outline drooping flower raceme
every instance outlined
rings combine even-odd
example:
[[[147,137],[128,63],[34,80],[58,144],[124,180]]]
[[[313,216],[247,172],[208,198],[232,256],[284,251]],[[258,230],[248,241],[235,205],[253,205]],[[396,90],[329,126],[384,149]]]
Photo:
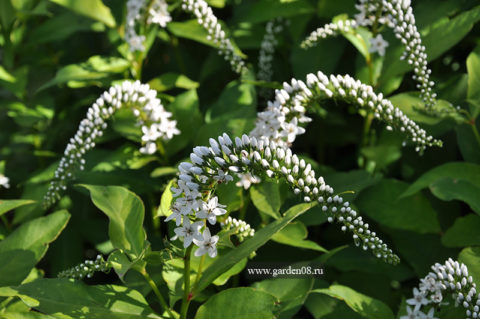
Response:
[[[107,126],[106,121],[114,114],[117,109],[124,108],[131,109],[137,119],[137,123],[143,131],[141,153],[152,154],[157,150],[157,140],[168,140],[181,132],[176,127],[176,121],[170,119],[171,113],[166,111],[161,102],[156,96],[157,92],[153,90],[146,84],[142,84],[138,81],[134,82],[125,81],[120,85],[116,85],[104,92],[88,110],[86,118],[82,120],[75,136],[70,139],[54,175],[54,179],[51,183],[44,199],[44,206],[48,207],[60,198],[60,191],[65,190],[68,180],[72,178],[76,170],[83,170],[85,163],[83,156],[87,151],[95,146],[95,142],[103,133]]]
[[[221,26],[209,5],[203,0],[182,0],[182,9],[194,14],[199,24],[202,25],[208,34],[208,39],[211,40],[219,46],[219,54],[223,56],[230,64],[233,71],[240,74],[246,71],[246,66],[241,56],[237,54],[230,40]]]
[[[225,220],[225,221],[221,222],[221,225],[224,230],[232,230],[240,241],[242,241],[249,237],[253,237],[255,233],[255,231],[249,224],[242,220],[237,219],[230,216]]]
[[[301,44],[301,48],[309,48],[317,45],[320,39],[323,39],[336,36],[342,33],[348,33],[357,27],[357,22],[354,20],[348,19],[350,20],[341,20],[328,24],[324,25],[324,26],[317,29],[310,34]]]
[[[302,196],[305,202],[317,201],[321,206],[322,211],[328,215],[328,222],[339,222],[343,231],[351,230],[356,245],[371,250],[377,257],[394,264],[398,263],[399,259],[376,235],[355,211],[339,196],[334,194],[333,188],[326,184],[322,177],[317,178],[310,165],[301,160],[288,149],[267,138],[259,139],[243,135],[241,139],[237,137],[234,144],[228,135],[224,134],[216,139],[210,139],[210,147],[202,146],[194,148],[190,156],[192,163],[182,162],[179,166],[179,174],[178,186],[172,188],[173,203],[171,207],[172,214],[167,217],[166,221],[174,220],[179,228],[184,228],[185,224],[193,224],[199,221],[203,221],[202,240],[193,238],[193,243],[199,247],[196,252],[196,256],[208,253],[211,257],[216,255],[216,245],[218,237],[212,236],[207,223],[214,224],[217,217],[225,214],[224,207],[219,205],[217,199],[213,200],[212,194],[217,183],[227,183],[233,180],[232,174],[238,173],[267,176],[274,179],[285,178],[295,194]]]
[[[406,59],[408,63],[414,67],[414,79],[418,82],[417,86],[425,103],[426,109],[431,109],[435,104],[436,95],[433,91],[434,82],[430,80],[431,71],[427,66],[427,56],[425,47],[422,43],[420,34],[417,29],[410,0],[361,0],[357,7],[360,11],[356,18],[358,24],[363,26],[372,25],[377,21],[377,23],[384,24],[392,28],[396,36],[402,43],[406,47],[401,59]]]
[[[2,174],[0,174],[0,186],[9,189],[7,188],[11,188],[10,187],[9,180],[10,182],[9,178]]]
[[[437,140],[430,136],[413,121],[404,114],[380,93],[376,94],[371,86],[364,84],[348,75],[332,75],[328,77],[321,72],[315,74],[307,74],[306,84],[300,80],[292,79],[290,84],[284,83],[284,88],[276,91],[274,102],[269,102],[265,111],[258,114],[256,126],[249,134],[258,138],[269,137],[278,144],[284,146],[288,146],[295,140],[297,135],[304,133],[305,129],[298,124],[312,121],[305,114],[310,103],[315,100],[322,99],[330,99],[341,100],[356,106],[356,107],[373,113],[376,118],[386,123],[388,131],[395,129],[405,134],[416,146],[417,152],[423,152],[426,147],[442,145],[441,141]]]
[[[125,30],[125,39],[129,46],[131,51],[144,51],[145,49],[144,45],[145,37],[144,35],[139,35],[136,30],[137,22],[141,21],[145,21],[145,14],[147,17],[146,22],[160,25],[161,27],[165,27],[167,23],[171,21],[171,17],[168,11],[168,6],[165,0],[154,0],[148,8],[146,8],[146,0],[127,0],[127,12]]]
[[[432,267],[432,271],[426,277],[422,279],[418,288],[414,288],[413,292],[414,294],[413,298],[407,300],[407,315],[399,318],[403,319],[418,318],[433,318],[435,308],[440,306],[446,292],[451,292],[456,303],[464,307],[466,318],[480,318],[480,294],[477,295],[476,286],[471,276],[469,276],[467,267],[463,264],[450,258],[443,264],[436,263]],[[421,309],[424,307],[431,307],[426,317]]]
[[[61,272],[56,276],[59,278],[64,278],[75,279],[80,280],[84,278],[91,278],[95,272],[99,271],[102,272],[108,272],[112,267],[109,262],[105,261],[101,255],[97,255],[96,260],[87,260],[80,264],[76,266]]]
[[[258,61],[257,80],[269,82],[272,80],[273,72],[273,58],[275,50],[275,47],[278,43],[276,36],[278,34],[283,30],[283,25],[285,22],[283,18],[276,18],[267,22],[265,30],[265,34],[262,40],[260,48]],[[272,90],[267,88],[259,88],[259,96],[268,100]]]

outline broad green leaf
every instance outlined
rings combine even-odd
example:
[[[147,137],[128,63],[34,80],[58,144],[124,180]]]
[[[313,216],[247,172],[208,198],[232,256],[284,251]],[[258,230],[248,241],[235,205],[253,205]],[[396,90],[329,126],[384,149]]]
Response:
[[[7,71],[4,67],[0,65],[0,81],[3,81],[13,83],[16,81],[14,76]]]
[[[430,189],[435,196],[440,199],[446,201],[455,200],[459,200],[464,202],[468,204],[476,213],[480,215],[480,197],[478,196],[480,193],[480,187],[476,186],[469,182],[464,180],[458,179],[454,177],[445,177],[434,182],[430,184]]]
[[[480,188],[480,165],[463,162],[450,162],[434,168],[425,173],[406,189],[401,196],[402,198],[414,194],[440,180],[447,178],[458,183],[460,181],[468,183],[471,185]]]
[[[455,128],[457,145],[460,150],[462,157],[466,162],[470,162],[480,164],[480,147],[477,147],[478,143],[477,137],[476,137],[474,132],[473,132],[471,124],[467,123],[463,123]],[[479,131],[480,129],[480,121],[476,121],[479,122],[476,126]]]
[[[467,98],[471,101],[470,105],[470,109],[473,118],[476,118],[480,112],[480,56],[477,52],[472,52],[468,57],[466,62],[468,75],[468,87]]]
[[[109,8],[103,4],[102,0],[49,0],[57,4],[67,8],[77,13],[91,18],[99,21],[112,28],[116,26],[115,20]]]
[[[226,209],[229,212],[235,211],[241,209],[244,204],[243,201],[243,190],[241,187],[237,187],[234,183],[225,183],[217,186],[215,193],[218,196],[219,202],[227,206]]]
[[[247,287],[241,287],[239,288],[231,288],[223,291],[209,298],[207,302],[200,306],[196,314],[195,319],[222,319],[226,318],[233,319],[245,319],[249,318],[256,319],[270,319],[274,317],[273,313],[278,299],[270,294]]]
[[[55,319],[55,317],[36,312],[30,311],[32,312],[8,312],[2,313],[2,319]]]
[[[36,202],[32,200],[0,200],[0,215],[2,215],[6,213],[7,212],[22,206],[27,205],[34,203]]]
[[[171,190],[171,186],[172,187],[175,180],[170,180],[165,189],[161,197],[160,206],[159,206],[155,216],[153,217],[157,217],[162,216],[167,217],[172,213],[170,209],[172,203],[173,197]]]
[[[297,221],[289,224],[284,228],[275,234],[272,238],[273,241],[278,242],[283,244],[300,248],[304,248],[323,252],[327,252],[327,250],[316,243],[312,241],[306,239],[308,235],[307,227],[302,223]]]
[[[308,296],[309,291],[313,288],[314,279],[270,279],[255,283],[251,286],[261,291],[266,292],[276,297],[280,302],[280,310],[278,310],[279,314],[276,318],[292,318],[300,309]]]
[[[247,263],[247,258],[244,258],[239,262],[234,265],[228,270],[221,275],[216,279],[213,282],[214,285],[219,286],[225,285],[230,277],[231,277],[240,273],[245,267]],[[198,267],[197,266],[196,272],[198,271]]]
[[[109,217],[110,222],[109,227],[109,236],[114,247],[134,256],[138,257],[142,254],[145,245],[146,235],[143,227],[144,213],[145,209],[142,200],[136,195],[124,187],[116,186],[79,185],[90,191],[91,199],[96,206]]]
[[[308,210],[314,205],[305,203],[291,207],[282,218],[257,231],[253,237],[245,241],[235,249],[230,251],[224,255],[222,255],[215,259],[210,266],[206,268],[202,276],[199,281],[194,293],[197,294],[204,289],[218,277],[234,265],[244,258],[248,256],[262,246],[276,233],[286,226],[291,221]]]
[[[259,184],[253,185],[250,189],[250,193],[252,201],[256,208],[260,211],[276,219],[281,217],[279,210],[281,206],[281,202],[279,186],[278,182],[263,182]]]
[[[150,176],[155,178],[170,175],[174,175],[178,172],[178,168],[176,167],[159,167],[155,169],[154,169],[150,175]]]
[[[393,313],[389,307],[380,301],[365,295],[357,292],[351,288],[339,285],[333,285],[326,289],[318,289],[312,290],[312,293],[320,293],[342,300],[353,310],[365,318],[374,319],[384,319],[395,318]]]
[[[469,273],[473,278],[478,287],[480,283],[480,247],[468,247],[463,249],[460,253],[458,257],[458,261],[463,263],[468,267]]]
[[[96,285],[90,286],[78,281],[74,281],[63,279],[40,279],[33,282],[17,287],[18,292],[22,294],[38,300],[40,304],[34,308],[46,314],[57,315],[62,313],[62,318],[78,318],[101,319],[110,318],[114,319],[141,318],[162,318],[155,314],[141,294],[137,291],[126,287],[113,285]]]
[[[165,148],[167,154],[172,154],[172,155],[182,149],[190,143],[191,143],[198,133],[198,128],[202,123],[202,115],[201,115],[198,97],[196,90],[192,89],[177,96],[174,102],[168,105],[167,110],[173,113],[172,117],[177,121],[177,127],[181,132],[181,134],[174,136],[172,140],[167,143]]]
[[[195,20],[190,20],[183,22],[171,22],[167,24],[167,28],[170,32],[176,36],[199,42],[213,47],[219,47],[212,41],[207,39],[208,34],[206,30]]]
[[[434,233],[440,231],[440,227],[435,210],[432,207],[429,201],[422,194],[418,194],[405,198],[397,198],[408,188],[408,184],[403,182],[391,179],[385,179],[377,184],[362,191],[355,201],[361,212],[381,224],[392,228],[415,231],[419,233]]]
[[[149,81],[150,88],[157,90],[155,91],[162,92],[173,88],[194,89],[198,88],[199,83],[194,81],[190,79],[186,76],[182,74],[174,73],[168,72],[170,73],[165,73]]]
[[[112,253],[108,256],[108,261],[112,266],[115,272],[122,281],[123,281],[124,277],[129,270],[130,270],[133,264],[126,255],[119,250],[117,250]]]
[[[338,319],[342,318],[355,319],[365,319],[350,308],[342,301],[338,299],[322,294],[313,294],[309,294],[309,295],[305,303],[305,305],[308,310],[315,319]]]
[[[56,239],[65,227],[71,215],[66,210],[61,210],[44,217],[38,218],[25,223],[20,226],[0,243],[0,260],[3,260],[0,264],[0,286],[14,285],[18,285],[27,277],[31,270],[44,256],[48,248],[50,243]]]
[[[116,57],[111,57],[91,56],[86,62],[78,64],[72,64],[65,66],[58,70],[54,78],[43,85],[37,90],[40,91],[55,85],[66,83],[75,83],[78,87],[78,83],[82,82],[87,84],[92,82],[99,81],[117,73],[121,73],[127,70],[130,66],[130,62],[124,59]]]
[[[445,246],[450,247],[480,246],[480,217],[476,215],[470,214],[470,215],[463,217],[458,218],[453,225],[447,230],[442,238],[442,242]]]
[[[4,1],[0,1],[0,24],[2,27],[2,29],[9,30],[10,28],[11,23],[15,20],[16,16],[16,13],[14,8],[12,5],[11,0],[2,0]]]
[[[20,293],[15,289],[10,287],[0,287],[0,296],[3,297],[17,297],[21,299],[27,306],[32,307],[38,306],[39,304],[38,300],[37,300],[26,295],[24,295]]]
[[[334,188],[337,193],[340,193],[346,191],[353,191],[354,193],[348,198],[356,198],[360,194],[362,190],[377,183],[381,180],[382,176],[381,174],[376,174],[372,175],[364,170],[353,170],[346,172],[329,172],[324,174],[325,180]]]

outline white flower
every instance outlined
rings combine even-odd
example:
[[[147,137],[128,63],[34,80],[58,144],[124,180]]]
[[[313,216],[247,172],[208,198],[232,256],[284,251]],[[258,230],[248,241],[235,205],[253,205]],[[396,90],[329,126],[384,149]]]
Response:
[[[219,239],[218,235],[212,236],[211,236],[209,228],[208,227],[204,230],[203,234],[203,238],[202,240],[198,240],[194,238],[193,241],[199,248],[196,250],[194,255],[198,257],[204,255],[206,252],[212,258],[216,257],[217,253],[217,250],[216,245]]]
[[[298,120],[295,116],[290,123],[283,123],[282,126],[283,129],[282,136],[288,137],[287,138],[288,143],[292,143],[295,139],[297,135],[303,134],[306,130],[302,127],[298,126]]]
[[[213,226],[216,222],[216,217],[222,215],[224,215],[226,212],[225,208],[226,206],[218,203],[218,198],[215,196],[208,201],[208,203],[202,202],[200,209],[196,214],[197,217],[203,219],[207,219]]]
[[[415,311],[419,310],[421,306],[429,304],[429,300],[426,297],[426,296],[425,292],[421,291],[416,288],[414,288],[413,291],[414,297],[410,299],[406,300],[407,304],[414,306]]]
[[[421,318],[426,319],[439,319],[433,316],[434,314],[434,308],[431,308],[428,313],[427,315],[426,313],[426,315],[422,313],[423,315],[423,317]]]
[[[236,184],[237,187],[243,187],[246,191],[251,185],[252,184],[256,184],[261,182],[260,178],[250,173],[247,173],[243,174],[238,174],[240,178],[240,179]]]
[[[165,220],[165,222],[167,222],[173,219],[175,220],[176,224],[176,226],[179,226],[181,224],[182,220],[182,215],[186,215],[190,212],[184,213],[187,211],[183,209],[185,207],[182,207],[176,203],[175,204],[171,206],[172,215],[171,213]]]
[[[193,240],[194,239],[199,240],[199,241],[203,240],[203,236],[200,234],[199,230],[203,223],[202,221],[198,221],[191,224],[189,218],[184,218],[183,225],[180,227],[174,229],[175,234],[180,237],[184,237],[184,248],[185,248],[189,247]]]
[[[381,34],[379,34],[375,37],[370,39],[370,47],[369,52],[374,53],[378,52],[377,53],[381,56],[384,56],[385,54],[385,50],[388,45],[388,42],[384,40]]]
[[[4,187],[5,188],[10,188],[9,182],[9,178],[5,176],[2,174],[0,174],[0,186]]]
[[[166,27],[166,24],[172,20],[172,19],[168,11],[168,6],[165,0],[155,0],[150,9],[148,13],[148,23],[152,23],[160,25],[162,27]]]
[[[399,317],[401,318],[399,319],[420,319],[422,318],[420,314],[422,312],[420,312],[416,310],[412,310],[412,308],[408,306],[407,307],[407,315]]]

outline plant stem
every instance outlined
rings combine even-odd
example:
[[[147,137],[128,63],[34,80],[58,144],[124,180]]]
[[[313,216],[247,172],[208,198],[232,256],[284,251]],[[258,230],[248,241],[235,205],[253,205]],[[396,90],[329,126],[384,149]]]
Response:
[[[480,135],[478,130],[475,124],[475,119],[472,119],[469,123],[475,136],[477,141],[480,147]]]
[[[191,297],[190,292],[190,267],[191,253],[193,246],[194,245],[190,245],[186,250],[184,260],[184,294],[182,302],[181,310],[180,315],[180,319],[186,319],[188,308],[190,301]]]
[[[157,286],[151,277],[150,277],[145,268],[138,272],[140,272],[149,284],[152,289],[157,297],[160,303],[164,310],[165,311],[169,314],[170,318],[174,319],[175,317],[168,306],[165,300],[161,294]]]
[[[202,255],[197,272],[197,274],[195,280],[194,287],[192,291],[194,291],[199,280],[203,269],[203,265],[206,258],[206,255]]]

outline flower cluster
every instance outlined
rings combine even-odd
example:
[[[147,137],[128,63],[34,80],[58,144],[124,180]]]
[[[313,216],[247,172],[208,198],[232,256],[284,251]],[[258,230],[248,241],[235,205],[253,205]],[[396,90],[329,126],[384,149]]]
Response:
[[[360,11],[356,16],[356,20],[358,24],[364,26],[376,24],[374,23],[384,24],[392,28],[396,36],[405,46],[405,50],[401,58],[406,59],[408,63],[414,67],[414,79],[418,82],[417,86],[425,103],[427,109],[431,109],[435,104],[436,95],[433,91],[434,82],[429,79],[431,71],[427,66],[427,57],[425,47],[422,43],[421,38],[416,26],[410,0],[361,0],[357,7]]]
[[[165,27],[167,23],[171,21],[171,17],[168,11],[168,6],[165,0],[154,0],[148,8],[144,8],[146,4],[145,0],[127,0],[127,12],[125,30],[125,39],[129,46],[131,51],[144,51],[145,49],[144,45],[145,37],[144,35],[139,35],[136,30],[136,25],[137,21],[144,21],[144,15],[147,15],[147,23],[157,24],[163,27]]]
[[[316,99],[323,98],[342,100],[354,105],[359,109],[363,109],[374,114],[375,118],[385,121],[388,130],[397,129],[408,136],[412,142],[416,144],[416,150],[421,153],[428,146],[442,146],[442,142],[430,136],[413,121],[406,116],[400,109],[396,107],[380,93],[376,94],[371,86],[364,84],[348,75],[333,75],[327,76],[320,71],[316,74],[307,74],[306,84],[300,80],[292,79],[290,84],[284,82],[283,89],[277,90],[274,102],[269,102],[266,110],[258,114],[256,126],[249,135],[259,138],[263,136],[268,137],[280,145],[287,146],[294,142],[297,135],[304,133],[305,129],[298,124],[312,121],[309,117],[305,116],[306,108],[310,102]]]
[[[157,149],[157,139],[168,140],[181,132],[176,127],[176,121],[170,120],[171,113],[166,111],[160,101],[156,96],[156,91],[151,89],[147,84],[142,84],[138,81],[134,82],[125,81],[120,85],[116,85],[104,92],[88,110],[86,118],[82,120],[74,137],[70,139],[63,156],[55,173],[44,200],[44,206],[48,207],[54,203],[60,196],[59,192],[66,189],[67,181],[73,177],[74,172],[78,169],[83,170],[85,163],[83,157],[86,152],[95,146],[95,142],[103,133],[107,126],[106,122],[119,108],[130,108],[137,119],[137,124],[141,127],[143,134],[141,152],[147,154],[153,154]]]
[[[0,186],[9,189],[7,188],[11,188],[10,187],[9,180],[10,182],[9,178],[2,174],[0,174]]]
[[[172,188],[174,201],[171,207],[172,213],[165,221],[175,220],[178,227],[177,234],[183,234],[184,246],[188,247],[191,241],[200,248],[194,253],[198,256],[208,252],[211,257],[216,256],[216,244],[219,236],[211,236],[207,223],[214,224],[217,216],[225,214],[224,206],[219,205],[216,197],[211,198],[212,194],[217,183],[227,183],[233,180],[232,174],[240,173],[267,176],[271,178],[285,178],[295,194],[301,196],[305,202],[319,202],[323,212],[328,215],[328,222],[339,222],[343,231],[352,231],[355,245],[362,246],[365,250],[370,249],[377,257],[394,264],[398,263],[399,259],[375,233],[369,230],[369,225],[365,223],[343,198],[334,194],[333,188],[326,184],[322,177],[316,178],[311,166],[293,154],[290,149],[277,144],[273,139],[265,138],[259,139],[245,135],[232,141],[228,135],[224,134],[216,139],[209,139],[210,147],[203,146],[195,147],[190,156],[192,163],[182,162],[179,166],[179,174],[178,187]]]
[[[64,278],[75,279],[80,280],[84,278],[91,278],[95,272],[99,271],[102,272],[108,272],[111,268],[110,262],[105,261],[101,255],[97,255],[96,260],[87,260],[83,263],[72,268],[65,270],[61,272],[56,276],[59,278]]]
[[[477,295],[476,286],[471,276],[469,276],[467,267],[463,264],[449,258],[443,265],[438,263],[432,266],[432,271],[426,277],[422,279],[419,288],[414,288],[413,292],[414,297],[407,300],[407,315],[400,318],[402,319],[433,318],[434,310],[434,306],[430,310],[426,316],[420,309],[424,306],[432,305],[439,306],[443,299],[443,293],[447,290],[451,290],[457,305],[462,305],[465,309],[466,318],[480,318],[480,294]]]
[[[182,0],[182,9],[194,14],[199,24],[203,26],[208,33],[207,39],[212,41],[219,46],[219,54],[224,56],[225,60],[229,62],[233,70],[238,73],[243,73],[246,69],[245,63],[242,58],[236,53],[231,41],[227,37],[225,32],[218,21],[211,8],[204,0]]]
[[[253,237],[255,233],[255,231],[249,224],[242,220],[236,219],[229,216],[225,221],[221,222],[221,226],[222,226],[224,230],[233,230],[239,241],[243,241],[245,238],[249,237]]]
[[[272,61],[273,63],[273,56],[275,51],[275,47],[278,43],[276,35],[282,32],[284,22],[283,18],[277,18],[270,21],[266,24],[265,33],[261,43],[259,54],[258,64],[257,79],[261,81],[271,82],[273,73]],[[259,96],[267,100],[270,98],[270,89],[266,88],[260,88],[259,92]]]
[[[348,19],[350,20],[341,20],[331,23],[319,28],[314,31],[301,43],[301,47],[305,49],[305,48],[309,48],[317,45],[317,44],[320,39],[324,39],[330,37],[336,36],[342,33],[348,33],[357,27],[357,22],[354,20]]]

